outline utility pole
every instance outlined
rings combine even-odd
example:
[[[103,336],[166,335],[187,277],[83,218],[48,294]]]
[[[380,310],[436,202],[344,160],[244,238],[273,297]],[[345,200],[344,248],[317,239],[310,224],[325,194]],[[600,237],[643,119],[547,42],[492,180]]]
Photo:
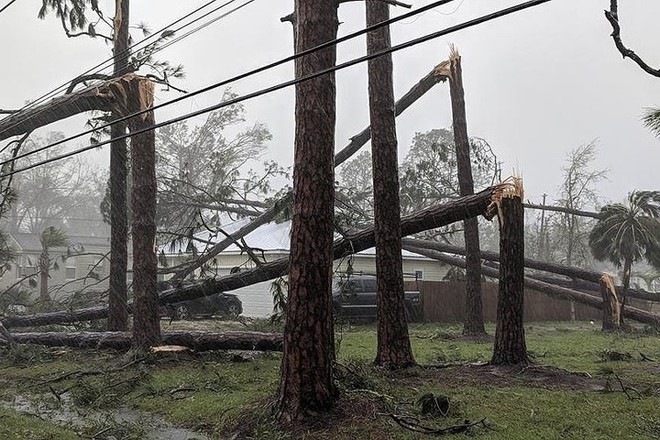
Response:
[[[543,251],[545,243],[545,213],[546,199],[547,195],[545,192],[542,197],[543,197],[541,215],[541,221],[539,234],[538,251],[538,260],[545,260],[545,256]]]

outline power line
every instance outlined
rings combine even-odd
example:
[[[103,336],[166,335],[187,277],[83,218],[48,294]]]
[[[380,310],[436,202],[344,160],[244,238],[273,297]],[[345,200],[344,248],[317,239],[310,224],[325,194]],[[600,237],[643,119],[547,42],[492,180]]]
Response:
[[[533,0],[503,9],[457,25],[449,27],[444,29],[371,54],[366,55],[297,79],[290,80],[255,92],[222,102],[218,104],[165,121],[127,134],[78,149],[10,172],[0,175],[0,179],[52,162],[70,157],[110,143],[116,140],[121,140],[197,116],[225,107],[286,88],[295,84],[313,79],[378,57],[387,54],[392,53],[465,29],[552,1],[553,0]],[[154,108],[135,114],[141,114],[154,109]]]
[[[412,11],[336,39],[327,42],[284,58],[266,65],[211,85],[147,109],[127,115],[102,125],[82,132],[56,142],[19,155],[11,159],[0,162],[0,166],[6,163],[38,153],[46,149],[56,146],[109,127],[115,124],[129,120],[133,117],[171,105],[243,79],[295,60],[302,57],[338,44],[369,32],[425,12],[439,6],[452,2],[453,0],[440,0]]]
[[[4,12],[7,8],[9,8],[12,4],[16,2],[18,0],[10,0],[7,4],[0,9],[0,13]]]
[[[36,99],[17,111],[11,112],[14,117],[16,113],[23,112],[40,104],[61,91],[66,89],[71,82],[82,77],[95,74],[99,74],[111,67],[114,60],[114,56],[100,63],[68,81],[51,91]],[[177,24],[209,6],[218,0],[212,0],[203,5],[159,30],[149,35],[140,41],[134,44],[119,55],[125,55],[147,41],[160,35],[171,27]],[[238,0],[229,0],[216,8],[172,31],[176,33],[237,1]],[[190,31],[183,36],[177,38],[159,47],[151,53],[152,55],[193,34],[209,25],[203,24],[195,29]],[[245,4],[219,17],[213,18],[210,22],[214,22],[245,6],[255,0],[250,0]],[[38,116],[40,112],[30,116],[28,120]],[[4,129],[9,131],[13,126]],[[139,48],[143,49],[148,46]]]
[[[114,62],[114,56],[103,61],[79,75],[64,83],[52,91],[45,94],[18,110],[23,111],[36,105],[52,96],[68,86],[74,79],[93,73],[99,73],[111,66],[107,64]],[[132,45],[125,51],[119,54],[118,56],[122,56],[149,40],[156,37],[166,30],[207,7],[216,2],[218,0],[212,0],[173,22],[158,31],[151,33],[140,41]],[[210,12],[211,13],[216,11],[219,9],[232,3],[237,0],[231,0]],[[206,16],[205,15],[174,31],[176,32]]]

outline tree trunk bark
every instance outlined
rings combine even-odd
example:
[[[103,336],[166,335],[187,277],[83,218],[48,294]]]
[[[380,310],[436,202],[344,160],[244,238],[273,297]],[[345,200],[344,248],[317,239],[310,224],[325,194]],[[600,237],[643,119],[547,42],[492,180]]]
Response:
[[[632,259],[626,259],[624,262],[622,282],[622,286],[620,306],[622,314],[622,316],[620,324],[624,325],[623,312],[626,306],[627,299],[628,293],[630,286],[631,273],[632,265]]]
[[[128,327],[127,292],[127,282],[126,278],[128,255],[127,245],[128,229],[127,206],[127,147],[125,139],[111,141],[110,152],[110,185],[111,207],[111,244],[108,305],[109,304],[108,331],[126,331]],[[130,0],[115,0],[114,35],[114,68],[113,77],[118,78],[127,73],[129,56],[129,24]],[[126,123],[122,122],[111,126],[111,138],[117,138],[125,135],[127,127]],[[113,121],[125,116],[116,109],[110,114]]]
[[[162,332],[162,343],[166,345],[178,345],[185,346],[195,351],[229,350],[282,351],[282,335],[277,333],[239,332],[215,332],[175,330]],[[110,349],[126,350],[131,348],[132,344],[131,332],[76,332],[72,333],[58,332],[30,332],[11,334],[13,343],[34,344],[52,346],[67,346],[79,348]]]
[[[90,87],[81,91],[55,98],[45,104],[34,107],[26,111],[19,112],[0,120],[0,141],[16,136],[23,135],[36,129],[81,113],[94,110],[103,111],[110,111],[114,101],[114,97],[107,84]]]
[[[132,192],[133,234],[133,290],[134,294],[133,315],[133,343],[135,348],[141,350],[160,343],[160,323],[158,307],[157,276],[157,258],[155,246],[156,225],[155,221],[156,211],[155,137],[154,131],[151,130],[132,137],[131,146],[133,188]],[[152,107],[154,87],[151,81],[137,76],[129,81],[129,112],[134,113]],[[155,125],[154,112],[149,112],[129,120],[129,128],[133,132]]]
[[[276,416],[278,423],[289,424],[305,418],[312,414],[329,410],[339,395],[333,382],[334,340],[331,300],[331,285],[334,196],[335,77],[332,72],[321,77],[296,85],[296,116],[293,212],[291,239],[289,285],[280,388]],[[297,53],[336,38],[338,23],[336,1],[320,0],[295,0]],[[296,60],[296,78],[336,65],[336,51],[333,47]]]
[[[449,82],[453,121],[453,129],[457,161],[457,171],[460,196],[466,196],[474,193],[474,187],[470,156],[470,145],[467,127],[464,91],[462,76],[461,58],[458,52],[452,47],[449,67],[450,71]],[[464,237],[466,252],[466,302],[465,307],[466,311],[463,334],[470,335],[482,335],[486,334],[483,318],[483,309],[481,293],[481,264],[478,222],[478,218],[464,219]]]
[[[621,310],[616,293],[613,276],[606,274],[604,274],[601,279],[600,284],[600,289],[603,302],[603,306],[602,331],[617,331],[620,327],[620,322]]]
[[[388,54],[368,61],[368,79],[370,119],[372,142],[372,155],[374,198],[374,233],[376,248],[377,300],[378,319],[377,332],[377,351],[374,363],[392,369],[403,369],[415,364],[410,342],[406,317],[401,249],[401,222],[399,193],[396,127],[394,109],[393,75],[392,56]],[[389,19],[389,5],[379,0],[366,0],[366,22],[368,27]],[[391,43],[389,26],[367,33],[367,53],[371,54],[389,48]]]
[[[491,363],[495,365],[507,365],[526,364],[528,360],[523,323],[524,277],[524,212],[520,194],[505,196],[499,201],[501,210],[500,225],[500,267],[496,331],[494,349]]]

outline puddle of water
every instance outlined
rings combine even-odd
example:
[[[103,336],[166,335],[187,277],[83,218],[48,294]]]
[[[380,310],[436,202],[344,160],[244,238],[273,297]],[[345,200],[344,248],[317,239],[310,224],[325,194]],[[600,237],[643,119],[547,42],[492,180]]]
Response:
[[[141,413],[133,409],[125,407],[103,411],[92,410],[84,412],[79,411],[62,396],[62,403],[56,407],[48,402],[40,402],[32,401],[21,395],[15,395],[11,401],[0,402],[4,407],[26,414],[30,414],[60,425],[73,426],[80,428],[94,423],[108,427],[117,426],[121,427],[131,424],[140,427],[145,433],[143,438],[147,440],[211,440],[206,435],[172,425],[162,419]],[[109,435],[105,437],[101,434],[97,439],[114,438]]]

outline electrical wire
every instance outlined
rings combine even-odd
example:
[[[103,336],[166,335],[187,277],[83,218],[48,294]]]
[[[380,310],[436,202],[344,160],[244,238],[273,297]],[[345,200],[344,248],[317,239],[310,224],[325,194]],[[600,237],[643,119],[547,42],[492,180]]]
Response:
[[[44,102],[58,93],[66,89],[71,82],[78,78],[89,75],[99,74],[107,70],[111,67],[115,57],[113,56],[100,63],[56,88],[33,101],[7,117],[14,117],[17,113],[26,111]],[[171,27],[176,25],[219,0],[212,0],[164,27],[159,30],[150,34],[140,41],[134,44],[120,54],[120,56],[136,49],[142,44],[160,35]],[[171,31],[176,33],[237,1],[238,0],[228,0],[228,1],[199,17]],[[152,55],[159,52],[174,43],[183,39],[185,37],[178,37],[159,47],[151,53]],[[193,34],[207,26],[205,23],[184,35],[186,37]],[[29,116],[28,120],[37,117],[41,112],[37,112]],[[10,131],[15,125],[5,128]],[[214,22],[220,19],[216,17],[213,21]],[[223,18],[228,14],[224,14],[220,17]],[[147,46],[139,48],[143,49]],[[255,0],[251,0],[249,3]]]
[[[14,3],[18,0],[10,0],[6,5],[1,8],[0,9],[0,14],[2,13]]]
[[[314,73],[295,79],[291,80],[216,104],[197,111],[188,113],[171,119],[136,131],[91,145],[45,160],[41,161],[19,169],[0,175],[0,179],[49,163],[67,158],[110,143],[114,141],[128,138],[197,116],[270,93],[280,90],[298,83],[307,81],[378,57],[383,55],[392,53],[468,28],[552,1],[553,0],[532,0],[485,15],[478,18],[425,35],[374,53],[366,55]],[[152,108],[145,111],[152,111]],[[138,114],[146,113],[143,111]]]
[[[235,82],[282,65],[286,63],[354,38],[380,28],[425,12],[439,6],[452,2],[453,0],[437,0],[435,2],[412,11],[330,41],[281,59],[261,67],[257,68],[184,95],[162,103],[147,109],[127,115],[107,123],[34,150],[18,155],[13,159],[0,162],[0,166],[11,161],[26,157],[30,155],[38,153],[46,149],[56,146],[109,127],[115,124],[123,122],[150,111],[154,111]]]

